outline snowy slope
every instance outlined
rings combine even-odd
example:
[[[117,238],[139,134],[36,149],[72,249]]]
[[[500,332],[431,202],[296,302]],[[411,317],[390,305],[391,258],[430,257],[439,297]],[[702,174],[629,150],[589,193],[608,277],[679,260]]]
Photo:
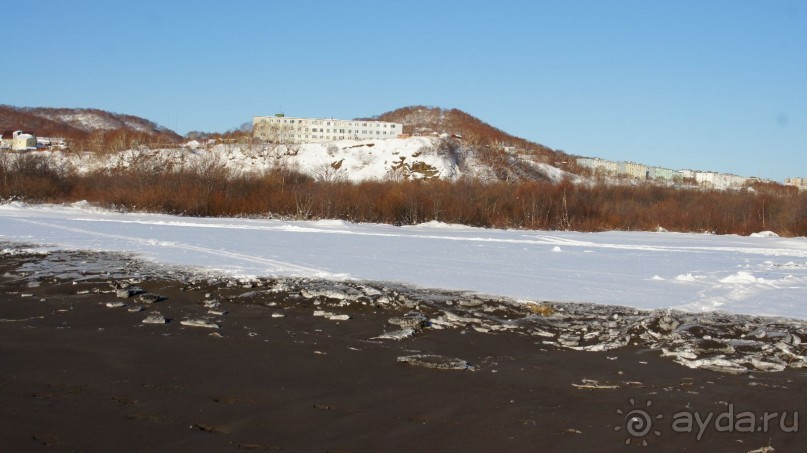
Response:
[[[57,152],[42,152],[55,160],[81,172],[103,169],[127,168],[148,158],[158,165],[169,165],[174,168],[191,167],[216,163],[225,166],[235,174],[259,173],[278,168],[292,168],[320,180],[344,180],[357,181],[390,179],[394,180],[436,178],[452,181],[464,175],[486,181],[496,179],[494,170],[479,160],[474,149],[463,147],[440,137],[413,137],[402,139],[374,140],[347,140],[319,143],[284,145],[265,144],[255,145],[215,145],[208,149],[199,147],[198,141],[181,148],[128,150],[108,155],[85,154],[65,154]],[[535,170],[534,175],[552,181],[561,180],[566,173],[549,165],[528,162]],[[570,175],[573,180],[579,180],[576,176]]]
[[[66,154],[58,152],[42,152],[61,164],[83,172],[104,169],[127,168],[150,159],[152,164],[169,166],[173,168],[193,168],[214,163],[226,167],[234,174],[255,174],[279,168],[294,169],[320,180],[336,181],[341,180],[357,181],[438,178],[452,181],[464,175],[488,182],[497,178],[493,169],[479,160],[474,149],[466,148],[441,137],[412,137],[401,139],[377,140],[343,140],[331,142],[284,145],[265,144],[257,145],[216,145],[209,148],[200,148],[198,142],[180,148],[128,150],[113,154],[99,155],[90,153],[78,154]],[[579,178],[549,165],[530,162],[523,156],[525,164],[534,168],[534,175],[552,181],[559,181],[566,175],[576,182]]]
[[[152,133],[160,128],[153,122],[135,116],[119,114],[95,109],[53,109],[41,108],[39,109],[31,109],[32,112],[40,116],[51,120],[65,123],[82,130],[89,132],[100,130],[113,130],[123,128],[146,133]]]
[[[0,205],[0,241],[23,242],[63,248],[133,252],[147,259],[162,263],[197,267],[211,271],[237,275],[288,275],[362,279],[403,282],[427,288],[461,289],[532,300],[572,301],[631,306],[639,308],[675,308],[693,311],[721,310],[736,313],[807,318],[807,238],[721,236],[666,233],[613,232],[597,233],[491,230],[433,223],[404,228],[384,225],[352,224],[339,221],[297,222],[219,218],[190,218],[150,214],[123,214],[94,209],[81,204],[68,207],[13,204]]]
[[[396,179],[408,178],[417,179],[432,177],[446,179],[455,179],[462,173],[457,163],[449,154],[440,151],[440,140],[435,138],[416,137],[407,139],[351,141],[340,141],[283,146],[266,146],[261,149],[275,165],[283,165],[295,168],[304,173],[323,180],[351,180],[356,181],[391,178]]]

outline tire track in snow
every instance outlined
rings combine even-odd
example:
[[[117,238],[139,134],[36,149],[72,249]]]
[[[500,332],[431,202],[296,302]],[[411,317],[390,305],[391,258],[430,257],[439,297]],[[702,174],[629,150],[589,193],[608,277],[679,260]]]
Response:
[[[129,236],[117,234],[106,233],[27,219],[15,218],[15,220],[40,226],[93,236],[129,241],[142,245],[168,247],[189,251],[198,252],[235,259],[251,263],[275,267],[274,272],[297,272],[299,276],[315,276],[325,278],[329,276],[336,276],[336,274],[317,268],[302,266],[286,262],[228,251],[188,244]],[[340,278],[345,276],[341,273]]]
[[[126,223],[172,227],[193,228],[249,230],[295,233],[346,235],[452,241],[463,242],[496,243],[530,245],[552,245],[598,249],[627,250],[650,252],[697,253],[724,253],[731,252],[745,254],[768,256],[788,256],[802,258],[807,258],[807,249],[750,247],[746,246],[684,246],[637,244],[603,243],[584,241],[551,235],[536,235],[522,234],[523,239],[514,239],[490,237],[416,233],[411,234],[407,231],[400,233],[358,231],[324,228],[313,226],[284,223],[279,225],[251,225],[227,223],[207,223],[187,221],[178,221],[174,222],[143,220],[103,219],[76,218],[71,220],[96,223],[97,222]]]

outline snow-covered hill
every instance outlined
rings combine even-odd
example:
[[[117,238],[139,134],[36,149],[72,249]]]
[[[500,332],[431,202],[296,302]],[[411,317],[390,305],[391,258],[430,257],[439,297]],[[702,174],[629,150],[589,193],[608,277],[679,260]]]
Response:
[[[297,170],[318,180],[331,181],[399,180],[437,178],[447,180],[455,180],[463,176],[478,178],[485,181],[501,179],[502,169],[495,166],[512,168],[504,173],[514,178],[557,181],[566,176],[573,179],[578,178],[544,163],[530,161],[531,155],[505,156],[501,158],[520,162],[518,171],[514,170],[516,166],[503,160],[491,166],[490,159],[481,158],[479,150],[447,137],[430,136],[382,140],[346,140],[323,143],[295,144],[260,144],[248,145],[222,144],[206,147],[193,143],[178,148],[154,150],[144,148],[106,155],[88,153],[78,154],[50,153],[53,158],[81,172],[105,169],[122,169],[145,164],[171,166],[175,168],[193,168],[212,165],[224,166],[234,174],[256,174],[280,168]]]
[[[27,130],[38,136],[61,137],[70,140],[84,140],[94,133],[107,133],[115,131],[122,131],[128,133],[145,134],[159,139],[160,143],[179,143],[182,139],[178,134],[149,120],[137,116],[110,112],[98,109],[72,108],[19,107],[0,105],[0,125],[3,130]]]
[[[114,113],[97,109],[67,109],[35,108],[28,111],[32,113],[50,120],[67,124],[73,127],[87,132],[123,129],[146,133],[163,132],[167,130],[151,121],[136,116]]]

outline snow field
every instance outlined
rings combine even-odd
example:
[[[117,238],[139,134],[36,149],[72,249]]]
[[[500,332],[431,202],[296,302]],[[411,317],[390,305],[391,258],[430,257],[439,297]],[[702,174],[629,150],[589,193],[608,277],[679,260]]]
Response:
[[[593,233],[482,229],[434,222],[409,227],[369,224],[352,224],[340,221],[291,221],[221,218],[193,218],[154,214],[110,212],[79,203],[69,206],[10,204],[0,205],[0,241],[19,242],[34,246],[133,253],[153,262],[198,268],[211,272],[242,276],[300,276],[401,282],[424,288],[459,289],[526,300],[584,302],[649,309],[670,308],[696,312],[719,310],[741,314],[779,316],[807,319],[807,238],[723,236],[658,232],[615,232]]]

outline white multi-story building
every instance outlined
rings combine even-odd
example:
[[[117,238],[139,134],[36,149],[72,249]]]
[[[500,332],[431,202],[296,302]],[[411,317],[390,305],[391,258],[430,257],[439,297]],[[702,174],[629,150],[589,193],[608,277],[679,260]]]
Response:
[[[403,131],[403,124],[383,121],[355,120],[342,120],[330,118],[301,118],[287,117],[280,114],[273,116],[257,116],[253,118],[253,137],[269,142],[280,143],[298,143],[321,142],[340,140],[388,139],[399,137]]]
[[[648,168],[646,165],[634,162],[629,161],[625,162],[620,162],[620,173],[628,176],[632,178],[643,180],[648,179]]]
[[[626,176],[634,179],[658,181],[682,182],[686,180],[694,180],[699,185],[706,187],[722,189],[741,188],[750,180],[745,177],[729,174],[708,171],[688,170],[682,170],[678,171],[661,167],[654,167],[628,161],[609,161],[596,158],[579,157],[577,161],[578,166],[590,168],[597,173],[603,173],[613,175]],[[793,179],[792,185],[796,185],[796,178]]]
[[[742,188],[747,183],[749,179],[741,176],[730,174],[707,171],[694,171],[694,178],[698,184],[705,187],[721,189],[736,188]]]
[[[679,171],[661,167],[649,167],[648,172],[648,179],[653,180],[659,180],[677,182],[681,182],[683,179],[683,174]]]
[[[596,173],[611,174],[615,175],[619,173],[619,163],[614,161],[610,161],[598,158],[588,158],[582,157],[577,159],[577,164],[580,166],[590,168]]]
[[[785,185],[788,185],[797,187],[800,189],[807,189],[807,178],[802,178],[798,177],[800,178],[786,178],[785,181]]]

